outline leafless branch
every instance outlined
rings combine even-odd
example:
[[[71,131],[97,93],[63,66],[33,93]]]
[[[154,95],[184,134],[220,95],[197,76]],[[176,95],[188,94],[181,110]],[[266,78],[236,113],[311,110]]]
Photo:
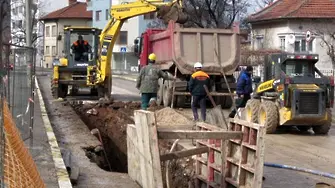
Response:
[[[230,28],[234,22],[240,16],[244,16],[247,9],[250,5],[248,0],[184,0],[184,8],[190,19],[184,26],[187,27],[215,28]]]

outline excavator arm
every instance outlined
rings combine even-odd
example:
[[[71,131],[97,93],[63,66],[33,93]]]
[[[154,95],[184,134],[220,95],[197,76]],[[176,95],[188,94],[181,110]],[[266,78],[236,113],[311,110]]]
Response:
[[[187,17],[181,10],[181,0],[175,0],[171,2],[165,2],[162,0],[138,0],[138,1],[126,3],[119,5],[113,5],[111,9],[111,15],[112,17],[102,32],[100,36],[100,46],[98,54],[98,59],[97,66],[88,66],[88,76],[87,85],[95,85],[104,83],[104,88],[109,90],[104,92],[109,95],[111,92],[111,59],[114,45],[123,24],[126,20],[137,16],[147,14],[147,13],[158,12],[157,17],[164,20],[166,23],[170,20],[180,23],[186,23]]]

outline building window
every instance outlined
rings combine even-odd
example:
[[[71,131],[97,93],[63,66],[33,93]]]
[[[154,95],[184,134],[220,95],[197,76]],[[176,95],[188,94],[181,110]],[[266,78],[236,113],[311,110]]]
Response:
[[[152,13],[148,13],[144,15],[144,19],[146,20],[150,20],[155,19],[156,15],[154,12]]]
[[[50,26],[46,26],[46,30],[45,33],[46,37],[50,37]]]
[[[16,22],[14,20],[12,23],[12,26],[15,30],[16,26]]]
[[[312,44],[310,44],[305,40],[307,39],[302,38],[301,39],[297,39],[294,44],[294,51],[297,52],[302,52],[313,51],[312,46]],[[312,43],[311,41],[310,43]],[[307,48],[308,46],[308,50]]]
[[[24,6],[20,6],[19,8],[18,6],[18,11],[19,13],[23,13],[24,11]]]
[[[57,34],[56,27],[54,24],[52,27],[52,37],[56,37]]]
[[[313,41],[315,40],[312,40],[308,42],[308,50],[309,52],[313,52]]]
[[[23,28],[23,21],[21,20],[16,21],[18,22],[17,25],[18,28]]]
[[[45,53],[45,55],[49,55],[50,51],[50,47],[48,46],[46,46]]]
[[[263,49],[264,47],[264,37],[262,36],[256,36],[256,49]]]
[[[56,50],[56,46],[52,46],[52,54],[53,56],[57,55]]]
[[[101,10],[97,11],[96,12],[96,16],[95,14],[96,21],[100,21],[101,14]]]
[[[283,51],[285,51],[285,37],[280,37],[280,49]]]
[[[120,31],[120,34],[118,40],[118,44],[125,45],[127,45],[128,41],[127,42],[128,38],[128,32],[126,31]]]
[[[109,11],[109,9],[106,9],[106,20],[109,20],[110,16]]]

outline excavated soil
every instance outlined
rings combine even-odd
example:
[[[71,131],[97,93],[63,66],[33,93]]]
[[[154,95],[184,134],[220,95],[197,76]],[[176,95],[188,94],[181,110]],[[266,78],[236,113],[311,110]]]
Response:
[[[96,103],[87,104],[85,103],[76,101],[78,102],[72,102],[71,105],[86,124],[90,130],[97,128],[101,134],[104,146],[110,163],[112,167],[112,171],[123,172],[127,172],[127,151],[126,128],[127,124],[134,124],[133,115],[134,117],[134,110],[140,109],[140,102],[115,102],[108,104],[103,104],[103,105]],[[183,159],[171,161],[170,164],[171,177],[172,181],[171,183],[172,187],[179,188],[189,187],[189,185],[192,181],[194,172],[193,167],[194,161],[190,158],[183,158]],[[193,123],[182,115],[169,108],[154,107],[156,108],[148,110],[155,111],[156,119],[158,126],[175,126]],[[159,140],[160,154],[168,152],[170,150],[172,143],[164,140]],[[165,181],[165,163],[162,163],[162,168],[164,183]],[[104,165],[99,165],[102,169],[109,170],[106,164]]]

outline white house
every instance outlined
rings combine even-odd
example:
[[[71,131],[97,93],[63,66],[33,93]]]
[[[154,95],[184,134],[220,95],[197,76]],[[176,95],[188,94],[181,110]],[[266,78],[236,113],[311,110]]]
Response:
[[[330,69],[332,65],[325,46],[322,39],[323,35],[319,33],[335,31],[335,24],[331,24],[335,19],[335,1],[329,0],[302,0],[298,1],[294,0],[279,0],[256,13],[252,14],[249,18],[249,22],[252,27],[251,35],[252,37],[251,47],[253,50],[266,49],[280,49],[289,52],[297,52],[314,53],[319,54],[320,59],[316,65],[319,69],[324,70]],[[310,37],[305,38],[308,31],[311,33]]]
[[[44,63],[43,67],[51,67],[52,62],[54,58],[58,56],[58,57],[62,55],[64,44],[64,39],[57,40],[57,35],[63,35],[63,28],[71,26],[87,26],[87,27],[91,26],[92,18],[92,12],[86,10],[87,6],[85,2],[78,2],[75,0],[69,0],[69,5],[63,8],[50,13],[39,19],[44,22]]]

